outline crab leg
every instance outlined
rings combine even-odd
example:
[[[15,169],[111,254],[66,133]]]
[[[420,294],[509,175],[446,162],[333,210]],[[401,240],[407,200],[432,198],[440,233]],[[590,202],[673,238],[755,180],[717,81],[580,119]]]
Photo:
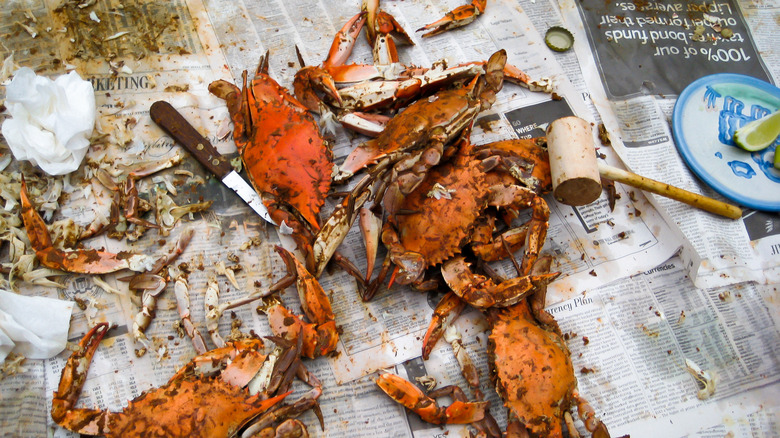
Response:
[[[140,306],[141,308],[134,318],[132,332],[133,338],[137,342],[147,339],[145,333],[154,318],[157,304],[157,296],[165,290],[167,283],[165,279],[159,275],[147,274],[143,274],[133,277],[129,284],[130,290],[143,290]]]
[[[423,359],[427,360],[434,347],[445,331],[460,314],[466,306],[466,302],[459,298],[453,291],[448,291],[441,299],[436,307],[423,341],[422,352]]]
[[[314,272],[316,278],[320,276],[331,258],[345,238],[358,216],[356,213],[368,199],[371,193],[370,186],[371,180],[370,176],[365,176],[334,211],[320,229],[312,246],[316,268]]]
[[[607,428],[596,416],[595,411],[591,405],[583,398],[579,395],[578,391],[575,390],[572,395],[577,404],[578,415],[582,420],[587,430],[592,433],[592,438],[609,438],[610,436]]]
[[[108,432],[103,427],[107,424],[111,412],[94,409],[74,409],[86,379],[89,366],[96,350],[109,328],[109,323],[99,323],[88,332],[84,336],[79,343],[79,350],[73,353],[67,361],[62,373],[58,388],[53,397],[51,415],[53,420],[60,425],[81,434],[96,435],[103,435]]]
[[[75,273],[94,274],[99,274],[115,272],[124,269],[132,269],[142,271],[148,256],[125,253],[116,254],[92,249],[60,250],[53,247],[48,228],[39,213],[33,207],[28,197],[25,180],[22,178],[20,197],[22,208],[22,218],[32,246],[40,263],[46,267]]]
[[[484,13],[486,5],[486,0],[473,0],[470,4],[459,7],[449,12],[442,18],[419,29],[416,31],[430,30],[421,36],[425,37],[430,37],[461,26],[471,23],[475,18]]]
[[[368,208],[361,208],[359,211],[359,224],[366,250],[366,263],[367,265],[365,281],[369,283],[372,276],[378,250],[379,240],[379,235],[382,225],[381,217]]]
[[[301,355],[311,358],[315,358],[330,353],[336,348],[338,337],[334,316],[329,299],[315,277],[297,260],[293,254],[278,245],[275,249],[287,266],[288,275],[280,280],[271,290],[278,290],[295,281],[302,309],[312,323],[305,323],[297,316],[279,304],[272,305],[266,311],[271,329],[275,335],[290,341],[296,341],[302,338],[303,343]]]
[[[200,332],[195,326],[190,317],[190,309],[189,286],[185,275],[178,275],[174,284],[174,289],[179,315],[187,335],[191,338],[194,348],[198,354],[204,354],[208,349],[206,346],[205,341]]]
[[[383,373],[376,380],[377,385],[387,394],[397,402],[418,414],[424,421],[435,424],[466,424],[482,420],[488,407],[488,402],[465,402],[457,400],[445,408],[440,407],[433,398],[427,396],[412,383],[396,375],[388,373]]]
[[[517,303],[528,296],[539,285],[548,283],[555,279],[560,273],[551,273],[539,275],[528,275],[507,280],[497,285],[490,279],[482,275],[473,273],[463,257],[456,257],[446,262],[442,267],[442,273],[445,281],[456,294],[473,306],[478,308],[499,307],[506,307]]]

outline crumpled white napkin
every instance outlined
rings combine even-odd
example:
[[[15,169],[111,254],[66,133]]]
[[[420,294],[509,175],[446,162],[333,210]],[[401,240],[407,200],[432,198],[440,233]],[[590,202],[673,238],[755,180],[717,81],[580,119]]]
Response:
[[[42,297],[26,296],[0,289],[0,361],[4,360],[11,351],[22,355],[29,359],[46,359],[56,356],[65,348],[70,325],[70,320],[74,302]]]
[[[5,120],[2,125],[2,133],[17,160],[28,160],[51,175],[64,175],[77,169],[84,157],[89,146],[89,138],[94,128],[96,117],[96,103],[93,89],[90,82],[84,80],[74,71],[53,80],[35,74],[30,68],[23,67],[16,71],[12,80],[6,87],[6,106],[11,118]]]

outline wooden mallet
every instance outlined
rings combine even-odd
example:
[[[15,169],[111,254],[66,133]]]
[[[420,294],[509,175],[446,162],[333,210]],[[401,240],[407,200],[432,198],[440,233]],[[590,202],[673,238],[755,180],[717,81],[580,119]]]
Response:
[[[573,206],[586,205],[598,199],[602,190],[601,177],[615,181],[688,204],[696,208],[733,219],[738,219],[743,215],[740,208],[708,197],[697,194],[620,169],[602,163],[596,156],[591,127],[587,121],[577,117],[566,117],[553,121],[547,128],[547,142],[553,185],[553,195],[557,201]]]

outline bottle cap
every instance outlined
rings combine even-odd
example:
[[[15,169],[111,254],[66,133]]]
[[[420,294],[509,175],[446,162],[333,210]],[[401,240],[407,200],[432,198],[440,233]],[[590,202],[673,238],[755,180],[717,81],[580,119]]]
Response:
[[[547,30],[545,37],[545,42],[550,49],[560,53],[568,50],[572,47],[574,41],[574,37],[568,29],[558,26],[553,26]]]

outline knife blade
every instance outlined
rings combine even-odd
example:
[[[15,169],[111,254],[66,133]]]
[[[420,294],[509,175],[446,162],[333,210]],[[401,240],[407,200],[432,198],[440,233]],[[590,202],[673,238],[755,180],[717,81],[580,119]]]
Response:
[[[224,156],[217,152],[216,148],[193,127],[175,108],[165,101],[157,101],[150,106],[150,114],[153,121],[176,140],[196,158],[205,168],[211,172],[232,190],[265,220],[273,225],[277,225],[272,219],[268,211],[257,192],[235,171]]]

